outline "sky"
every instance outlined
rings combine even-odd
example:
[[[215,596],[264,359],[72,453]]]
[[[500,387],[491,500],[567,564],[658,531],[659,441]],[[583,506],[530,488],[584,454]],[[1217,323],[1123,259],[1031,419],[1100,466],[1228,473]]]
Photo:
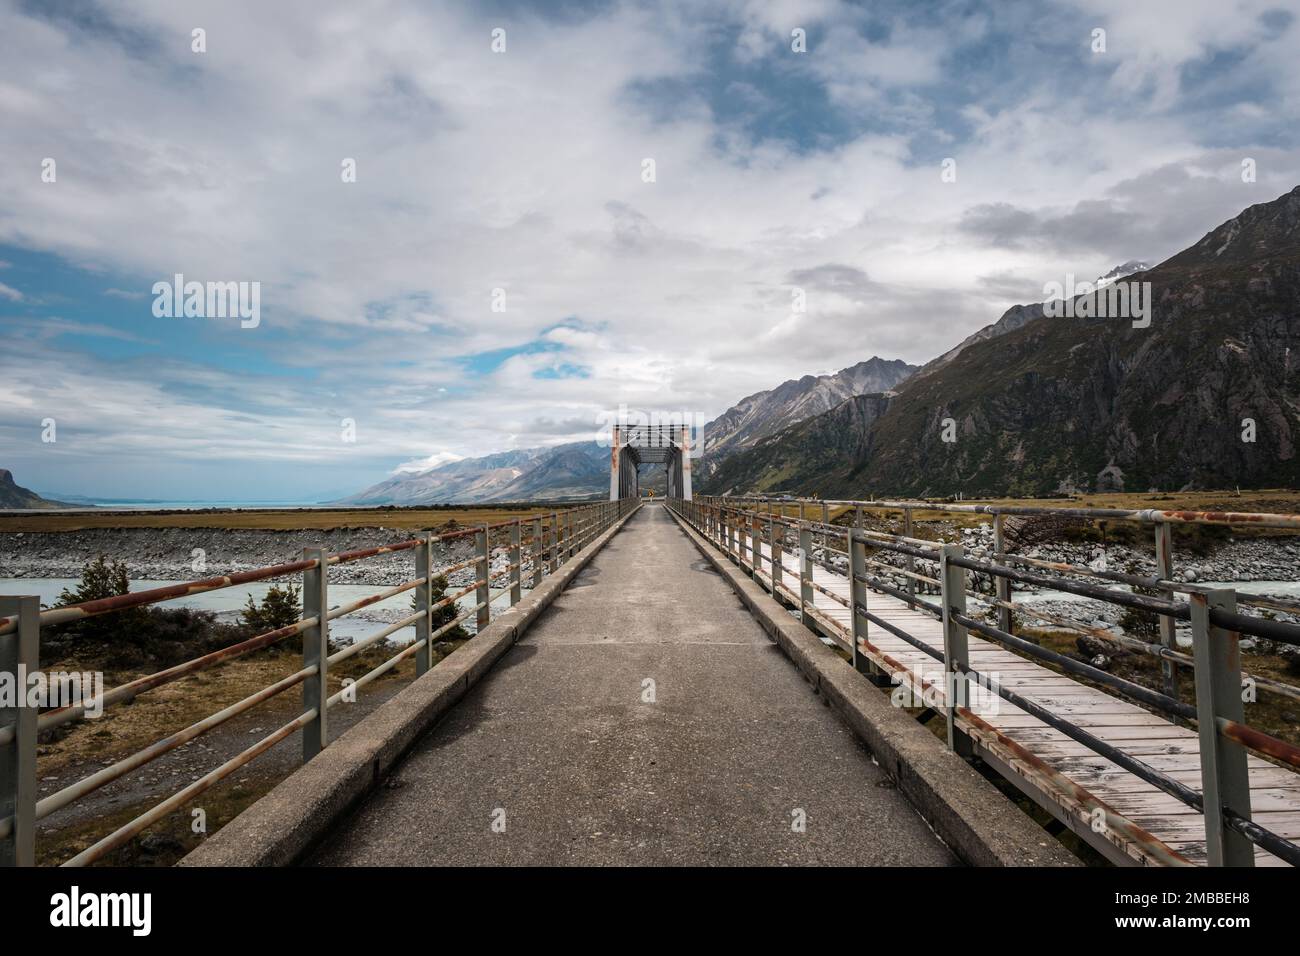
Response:
[[[1251,204],[1272,200],[1300,183],[1300,2],[1077,0],[846,3],[828,0],[678,2],[426,3],[379,0],[0,2],[0,463],[22,485],[54,497],[319,501],[357,491],[396,472],[493,451],[592,438],[618,405],[708,419],[750,393],[877,356],[921,364],[1069,274],[1091,279],[1132,258],[1160,262]],[[259,316],[159,315],[155,283],[258,283]]]

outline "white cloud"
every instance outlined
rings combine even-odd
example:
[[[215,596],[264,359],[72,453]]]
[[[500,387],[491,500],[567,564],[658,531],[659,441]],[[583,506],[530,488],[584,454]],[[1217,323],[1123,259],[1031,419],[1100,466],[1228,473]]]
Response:
[[[205,330],[221,348],[301,368],[311,374],[274,381],[175,357],[171,364],[80,361],[97,435],[84,454],[129,447],[151,455],[215,455],[339,464],[363,455],[408,466],[579,435],[603,408],[627,405],[716,413],[742,396],[812,370],[880,355],[924,362],[1012,305],[985,277],[1102,273],[1126,257],[1167,255],[1244,206],[1283,192],[1296,152],[1274,146],[1254,190],[1235,189],[1230,158],[1177,113],[1180,70],[1211,51],[1259,39],[1255,4],[1218,14],[1207,4],[1151,28],[1145,3],[1060,3],[1058,13],[1106,23],[1114,56],[1113,103],[1026,82],[1007,98],[960,107],[952,50],[998,26],[996,13],[921,25],[898,14],[863,40],[861,8],[831,2],[734,4],[706,19],[692,5],[616,6],[594,15],[550,21],[521,10],[485,19],[471,5],[224,3],[193,9],[157,0],[108,7],[129,40],[69,35],[67,26],[0,11],[0,58],[21,84],[0,85],[0,168],[22,171],[0,197],[0,241],[55,253],[129,283],[172,276],[262,282],[263,328],[292,340]],[[766,140],[739,133],[702,91],[736,57],[751,67],[787,45],[792,25],[822,31],[800,67],[824,89],[840,122],[861,124],[848,141],[799,142],[798,124]],[[997,248],[958,226],[969,208],[998,203],[1059,218],[1089,200],[1112,203],[1148,221],[1130,235],[1162,248]],[[802,319],[790,317],[790,276],[831,264],[853,266],[873,280],[859,295],[814,288]],[[32,371],[20,378],[27,402],[77,416],[76,393]],[[476,374],[464,356],[541,339],[564,349],[512,358]],[[1296,90],[1297,65],[1268,46],[1255,70],[1281,91]],[[958,159],[958,182],[946,185],[918,141],[933,137]],[[766,110],[781,84],[759,89],[747,78],[729,87],[745,110]],[[628,92],[664,81],[676,92],[667,119]],[[1266,135],[1283,121],[1266,110],[1237,104],[1237,121]],[[334,433],[340,416],[358,419],[358,448],[341,447]],[[200,18],[208,32],[208,54],[190,53],[189,30]],[[536,378],[557,363],[588,369],[589,378]],[[39,157],[58,158],[58,184],[39,181]],[[489,52],[489,28],[508,29],[508,53]],[[356,159],[358,182],[340,182],[343,158]],[[643,158],[656,159],[657,183],[640,181]],[[490,311],[495,287],[507,289],[507,312]],[[709,58],[718,37],[725,39],[727,65]],[[110,287],[103,294],[130,303],[137,294]],[[1160,91],[1150,110],[1139,103],[1146,88]],[[66,355],[31,362],[50,372]]]

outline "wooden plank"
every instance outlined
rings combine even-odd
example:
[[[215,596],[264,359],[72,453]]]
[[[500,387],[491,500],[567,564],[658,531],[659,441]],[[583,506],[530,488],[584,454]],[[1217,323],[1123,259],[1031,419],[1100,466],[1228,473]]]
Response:
[[[1050,669],[973,634],[969,638],[971,667],[1068,720],[1192,789],[1200,791],[1199,739],[1193,731],[1169,722],[1164,717]],[[982,687],[976,689],[972,709],[984,715],[991,725],[1194,862],[1205,863],[1203,820],[1195,810]],[[1288,838],[1300,835],[1300,775],[1252,757],[1250,764],[1252,799],[1258,794],[1260,803],[1252,805],[1260,824]],[[942,701],[942,663],[879,626],[868,626],[868,641],[906,670],[895,676],[919,689],[922,682],[933,682]],[[939,652],[943,645],[943,626],[926,612],[910,608],[905,601],[873,591],[867,599],[871,613]],[[814,591],[813,610],[831,624],[849,630],[850,610],[821,591]],[[847,598],[850,592],[848,578],[815,564],[812,580],[830,592]],[[798,562],[785,550],[782,563],[791,581],[799,579]],[[1259,866],[1284,863],[1265,851],[1256,850]],[[1062,811],[1071,803],[1056,796]],[[1013,759],[1006,764],[1014,772],[1018,763]],[[880,659],[876,662],[887,670],[892,669]]]

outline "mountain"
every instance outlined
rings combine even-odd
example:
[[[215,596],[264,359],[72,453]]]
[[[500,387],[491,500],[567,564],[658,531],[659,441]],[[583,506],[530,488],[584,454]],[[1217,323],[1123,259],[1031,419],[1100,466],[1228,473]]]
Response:
[[[1032,304],[1011,306],[995,323],[984,327],[968,337],[952,349],[928,363],[922,368],[927,371],[950,361],[969,345],[1001,336],[1021,328],[1028,322],[1044,316],[1043,303]],[[1139,272],[1145,272],[1152,267],[1142,260],[1130,260],[1114,268],[1094,281],[1097,288],[1102,288]]]
[[[736,481],[727,490],[769,487],[839,496],[890,495],[1030,495],[1075,490],[1135,490],[1233,486],[1296,486],[1300,481],[1300,371],[1291,367],[1291,342],[1300,340],[1300,189],[1249,208],[1184,251],[1127,281],[1151,283],[1153,312],[1149,327],[1135,328],[1130,318],[1053,318],[1028,305],[998,334],[968,341],[908,379],[873,421],[859,415],[853,437],[840,436],[812,421],[774,437],[761,449],[769,464],[731,462]],[[830,448],[844,448],[846,457],[822,456],[827,466],[818,475],[799,474],[797,484],[780,467],[797,453],[817,455],[820,447],[806,447],[819,433]]]
[[[47,509],[69,507],[73,506],[63,502],[44,499],[36,493],[20,486],[15,483],[11,472],[5,469],[0,469],[0,509]]]
[[[995,338],[1020,329],[1027,323],[1043,316],[1043,303],[1036,303],[1027,305],[1016,305],[1007,310],[998,321],[982,328],[968,337],[952,349],[923,366],[921,372],[929,372],[952,361],[969,346]]]
[[[1151,264],[1141,260],[1130,260],[1116,267],[1096,280],[1096,286],[1104,287],[1114,282],[1139,272],[1145,272],[1153,268]]]
[[[609,484],[609,449],[596,442],[578,442],[558,446],[524,449],[448,463],[419,472],[398,474],[353,496],[331,503],[343,505],[414,505],[502,501],[565,500],[607,495]],[[901,361],[872,358],[836,373],[788,381],[774,389],[749,396],[703,427],[705,451],[692,465],[696,475],[706,474],[726,457],[783,428],[831,409],[848,398],[866,393],[888,391],[917,370]],[[665,479],[663,465],[644,465],[641,470],[641,487],[663,494]]]
[[[887,408],[891,399],[885,394],[855,395],[826,412],[788,427],[722,459],[706,480],[702,489],[710,493],[755,492],[775,493],[798,490],[806,493],[821,494],[825,477],[841,473],[846,462],[861,461],[867,453],[869,429]]]
[[[548,448],[540,447],[504,452],[442,464],[422,472],[398,474],[357,494],[333,503],[343,505],[417,505],[495,501],[560,500],[589,497],[609,493],[609,450],[595,442],[576,442]]]
[[[332,503],[348,505],[394,504],[399,505],[425,504],[485,500],[521,476],[544,449],[535,448],[504,452],[478,458],[463,459],[439,465],[422,472],[398,474],[357,494]]]
[[[817,376],[807,375],[797,380],[789,380],[773,389],[755,393],[741,400],[704,427],[704,450],[696,466],[696,473],[707,479],[728,455],[752,446],[759,440],[791,425],[811,418],[837,406],[849,398],[863,394],[888,392],[908,378],[918,369],[900,360],[872,358],[832,374]]]

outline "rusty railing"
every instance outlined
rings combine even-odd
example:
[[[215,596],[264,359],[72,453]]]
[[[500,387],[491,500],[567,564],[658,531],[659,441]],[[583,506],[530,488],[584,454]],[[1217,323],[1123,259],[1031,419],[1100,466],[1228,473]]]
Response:
[[[77,867],[99,860],[293,734],[302,731],[304,763],[329,744],[329,710],[412,656],[417,678],[434,666],[433,646],[444,635],[473,617],[477,633],[491,622],[493,604],[503,599],[512,607],[520,600],[525,586],[534,587],[638,506],[637,499],[587,505],[337,554],[307,548],[300,560],[73,605],[41,609],[38,596],[0,597],[0,673],[39,675],[40,629],[245,584],[302,575],[301,620],[106,690],[96,698],[40,711],[19,699],[15,706],[0,707],[0,865],[34,865],[37,822],[292,688],[302,687],[302,709],[294,718],[152,808],[113,830],[62,864]],[[298,634],[303,640],[301,667],[278,681],[47,796],[37,798],[37,741],[40,733],[90,717],[151,690],[280,643]],[[379,556],[411,551],[415,562],[410,580],[338,606],[328,604],[328,568]],[[414,611],[395,622],[333,651],[329,646],[329,622],[408,591],[415,593]],[[414,624],[415,639],[333,694],[328,693],[329,669]],[[433,602],[430,593],[434,579],[473,568],[473,582]],[[472,539],[472,557],[436,568],[434,546]],[[434,612],[456,606],[457,616],[433,628]],[[506,555],[505,566],[491,570],[493,549]]]

